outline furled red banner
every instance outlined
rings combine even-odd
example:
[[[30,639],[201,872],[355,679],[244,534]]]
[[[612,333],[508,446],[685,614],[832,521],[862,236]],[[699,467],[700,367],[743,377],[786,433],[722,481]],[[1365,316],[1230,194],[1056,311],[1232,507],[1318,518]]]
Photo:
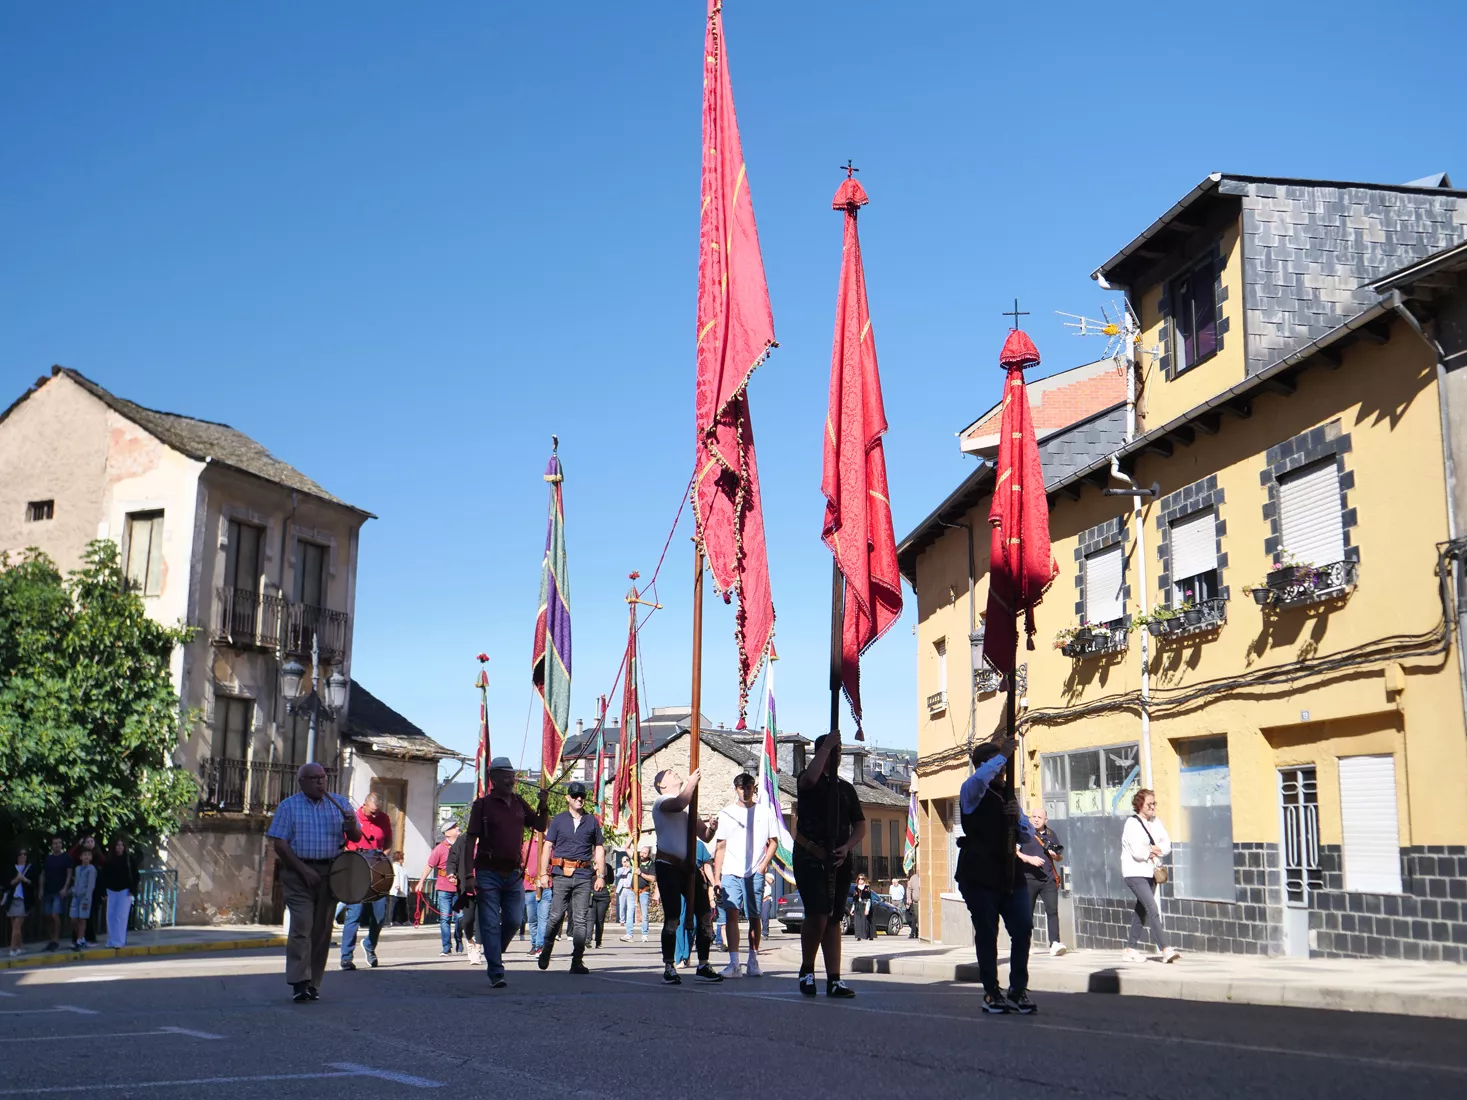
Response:
[[[715,586],[727,602],[737,593],[736,637],[740,669],[740,724],[744,719],[748,695],[772,637],[774,618],[753,434],[746,388],[752,373],[775,343],[771,310],[737,124],[718,0],[710,0],[704,55],[705,61],[697,353],[695,478],[692,492],[698,541],[706,556]]]
[[[887,427],[864,278],[857,225],[858,209],[868,201],[864,188],[852,177],[840,184],[832,208],[845,211],[843,251],[831,368],[828,415],[825,427],[822,489],[827,501],[822,535],[845,579],[841,653],[842,685],[857,726],[857,739],[864,740],[858,658],[899,619],[903,604],[882,439]]]
[[[562,492],[563,472],[557,456],[552,453],[543,479],[549,483],[549,514],[533,655],[532,683],[543,704],[541,769],[543,785],[553,782],[559,770],[570,710],[571,694],[571,625]]]
[[[1050,541],[1047,501],[1040,458],[1024,380],[1024,367],[1040,363],[1040,356],[1027,334],[1016,328],[1010,332],[999,359],[1006,372],[993,496],[989,518],[992,527],[989,584],[983,655],[992,667],[1008,677],[1014,673],[1018,638],[1016,616],[1023,611],[1029,650],[1034,648],[1033,610],[1058,572]]]
[[[612,818],[619,827],[627,829],[629,836],[629,848],[635,860],[639,843],[643,809],[640,762],[640,705],[637,685],[639,673],[637,653],[636,604],[632,603],[626,659],[626,675],[621,716],[621,738],[618,750],[618,764],[612,792]],[[637,600],[639,594],[634,586],[627,596],[629,602]]]

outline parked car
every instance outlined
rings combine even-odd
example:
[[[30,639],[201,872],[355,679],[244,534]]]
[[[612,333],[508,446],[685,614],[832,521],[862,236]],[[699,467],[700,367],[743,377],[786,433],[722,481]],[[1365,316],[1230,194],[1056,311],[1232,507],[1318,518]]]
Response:
[[[904,909],[892,901],[889,895],[874,893],[872,897],[871,910],[873,932],[884,932],[890,936],[898,936],[904,926]],[[854,898],[854,886],[852,890],[843,919],[843,934],[853,934],[854,928],[851,906]]]
[[[804,905],[797,890],[793,887],[786,885],[783,894],[776,899],[775,918],[790,932],[799,932],[804,918]]]

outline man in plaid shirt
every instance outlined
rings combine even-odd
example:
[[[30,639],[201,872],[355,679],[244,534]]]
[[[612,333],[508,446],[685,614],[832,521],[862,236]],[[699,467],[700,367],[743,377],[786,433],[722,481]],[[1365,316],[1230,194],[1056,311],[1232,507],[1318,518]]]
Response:
[[[362,835],[360,824],[349,799],[327,794],[325,769],[319,763],[304,764],[296,774],[300,791],[280,802],[267,834],[272,838],[277,859],[281,865],[285,900],[290,912],[286,976],[296,1002],[316,1001],[330,951],[335,905],[329,889],[329,864],[342,849],[344,840],[359,841]]]

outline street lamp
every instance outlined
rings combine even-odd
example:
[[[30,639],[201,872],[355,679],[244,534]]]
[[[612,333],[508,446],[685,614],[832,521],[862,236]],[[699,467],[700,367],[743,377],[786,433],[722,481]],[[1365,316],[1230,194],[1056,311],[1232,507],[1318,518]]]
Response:
[[[326,678],[326,699],[321,694],[319,651],[317,635],[313,633],[310,691],[305,696],[301,695],[305,670],[301,664],[293,659],[281,665],[281,688],[286,700],[287,714],[309,713],[310,717],[307,750],[307,763],[315,763],[318,719],[323,712],[327,720],[333,721],[345,710],[349,681],[338,668],[332,675]]]

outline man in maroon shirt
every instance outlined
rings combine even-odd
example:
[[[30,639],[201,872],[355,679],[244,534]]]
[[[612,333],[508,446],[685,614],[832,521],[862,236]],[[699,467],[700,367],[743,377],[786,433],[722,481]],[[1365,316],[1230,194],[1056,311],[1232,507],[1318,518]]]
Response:
[[[387,897],[345,906],[345,919],[342,932],[340,966],[342,970],[356,970],[353,958],[358,930],[365,914],[368,931],[364,941],[365,954],[370,967],[375,968],[379,965],[376,949],[386,915]],[[382,809],[379,795],[373,790],[366,797],[357,812],[362,837],[346,844],[347,850],[364,850],[391,851],[394,831],[390,819]]]
[[[526,829],[544,830],[548,816],[548,792],[542,788],[535,811],[515,791],[515,772],[508,757],[495,757],[490,763],[490,792],[473,802],[468,815],[465,863],[471,858],[475,871],[479,941],[485,957],[487,973],[493,988],[503,988],[506,984],[502,955],[503,945],[511,941],[524,921],[524,890],[523,843]]]

